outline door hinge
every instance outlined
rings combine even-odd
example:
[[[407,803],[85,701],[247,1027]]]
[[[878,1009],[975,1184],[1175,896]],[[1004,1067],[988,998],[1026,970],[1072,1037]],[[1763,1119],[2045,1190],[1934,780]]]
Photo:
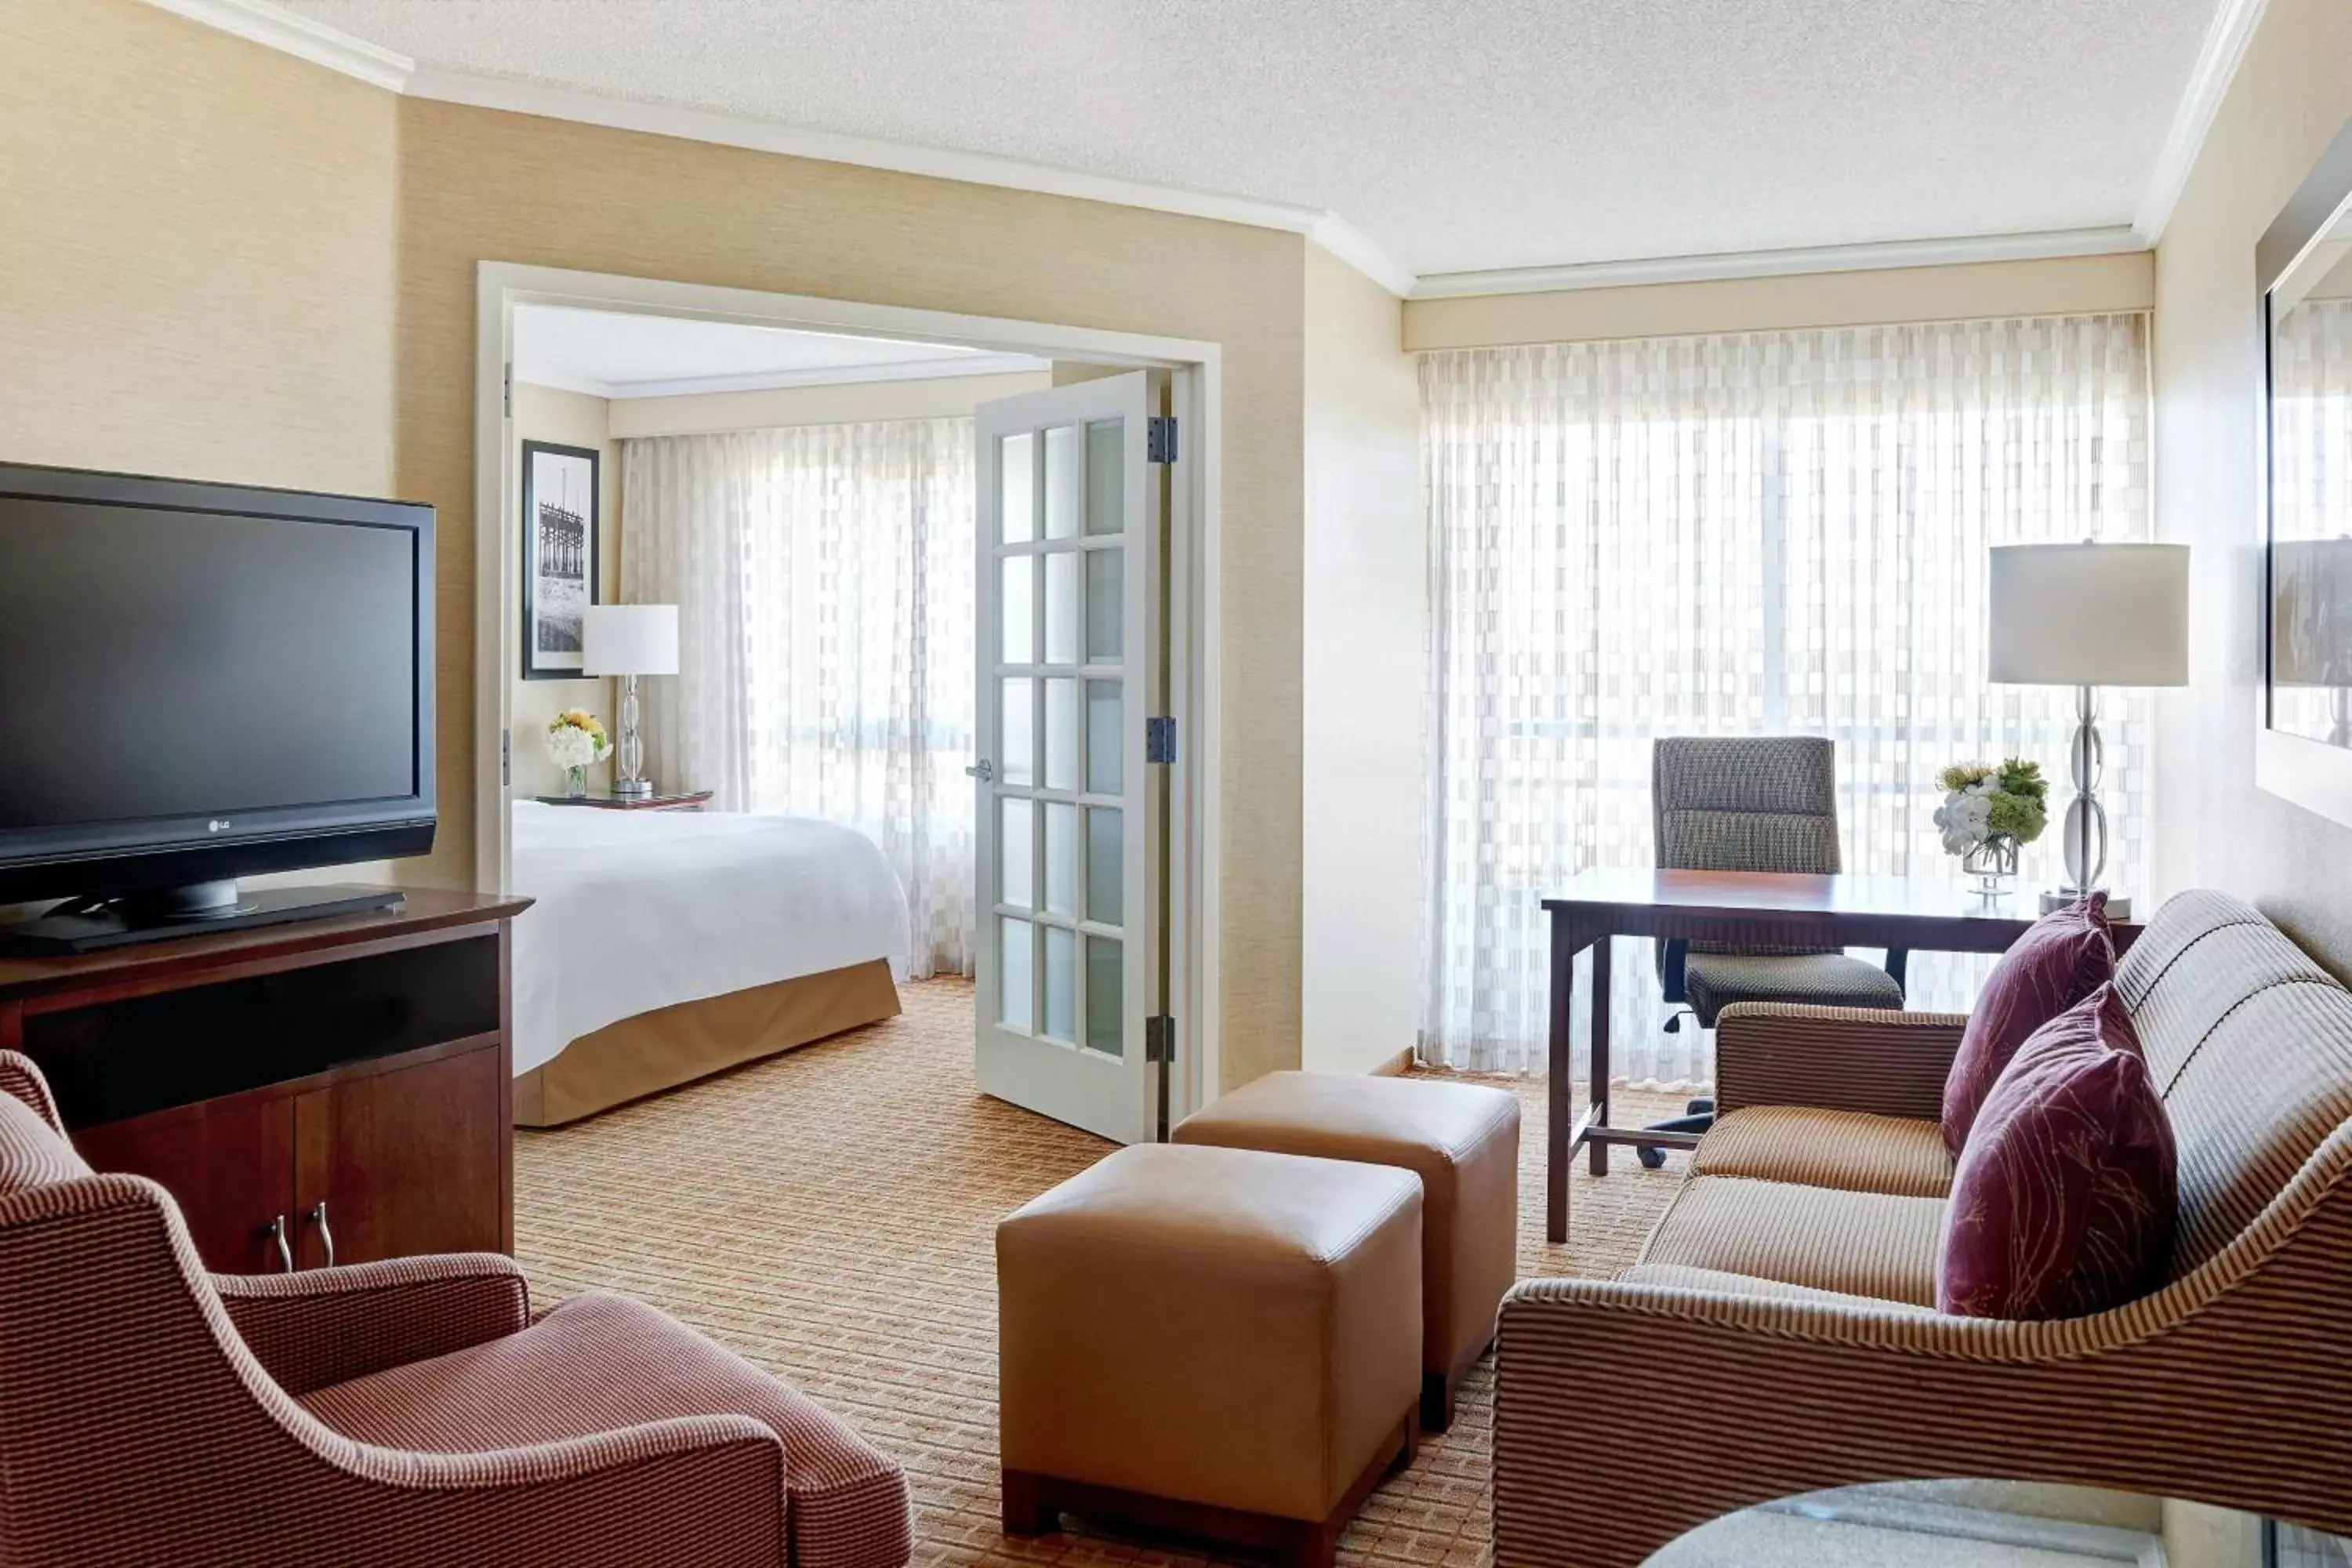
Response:
[[[501,785],[507,785],[511,784],[511,733],[510,730],[502,730],[500,740],[500,754]]]
[[[513,414],[513,366],[509,363],[504,366],[502,390],[502,405],[504,416],[510,419]]]
[[[1148,1017],[1145,1021],[1145,1059],[1147,1063],[1172,1063],[1175,1058],[1174,1020],[1171,1016],[1161,1015]]]
[[[1147,458],[1151,463],[1171,464],[1178,460],[1179,447],[1179,425],[1176,416],[1152,416],[1147,419]]]
[[[1148,718],[1146,739],[1148,763],[1158,764],[1173,763],[1176,760],[1177,736],[1176,720],[1171,717]]]

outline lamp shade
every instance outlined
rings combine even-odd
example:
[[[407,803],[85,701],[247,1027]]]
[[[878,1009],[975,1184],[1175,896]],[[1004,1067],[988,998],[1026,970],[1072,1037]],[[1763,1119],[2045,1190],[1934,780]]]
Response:
[[[678,671],[677,608],[671,605],[588,605],[583,612],[583,674],[590,675],[673,675]]]
[[[1994,682],[2078,686],[2186,686],[2189,547],[2179,545],[2074,543],[1996,547],[1990,551],[1989,677]]]

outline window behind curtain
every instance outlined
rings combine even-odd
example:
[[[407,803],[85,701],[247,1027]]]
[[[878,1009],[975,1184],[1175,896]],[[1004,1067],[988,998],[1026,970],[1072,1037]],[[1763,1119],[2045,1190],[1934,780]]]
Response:
[[[1937,770],[1953,761],[2018,754],[2040,761],[2062,807],[2074,698],[2070,689],[1990,686],[1986,679],[1986,550],[1998,543],[2148,537],[2147,324],[2133,314],[1567,344],[1433,353],[1422,361],[1424,462],[1432,552],[1432,756],[1422,1053],[1468,1069],[1528,1070],[1542,1064],[1548,977],[1538,898],[1586,867],[1651,865],[1650,743],[1660,735],[1804,732],[1836,741],[1845,868],[1859,873],[1950,874],[1931,823]],[[1698,1085],[1712,1074],[1698,1030],[1666,1036],[1648,942],[1616,942],[1612,1038],[1629,1082]],[[2134,886],[2143,867],[2148,710],[2143,692],[2108,695],[2106,799],[2115,832],[2109,881]],[[1986,961],[1920,953],[1910,967],[1913,1006],[1965,1007]],[[2028,885],[2055,883],[2060,859],[2054,832],[2025,852]]]
[[[623,598],[680,605],[681,675],[655,682],[647,703],[650,764],[663,780],[713,790],[719,809],[828,818],[861,828],[883,847],[908,894],[912,914],[911,974],[971,973],[973,950],[974,793],[963,772],[973,750],[976,479],[970,417],[817,426],[623,442]]]

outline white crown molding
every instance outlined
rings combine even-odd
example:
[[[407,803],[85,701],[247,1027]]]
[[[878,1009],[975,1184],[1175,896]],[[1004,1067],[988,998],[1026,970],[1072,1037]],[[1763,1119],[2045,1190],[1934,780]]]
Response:
[[[537,387],[608,400],[614,396],[612,385],[600,380],[552,372],[540,371],[525,372],[518,367],[513,375],[514,384]]]
[[[974,354],[956,358],[696,377],[614,382],[604,395],[614,399],[635,399],[811,387],[1043,373],[1050,371],[1052,361],[1020,354]]]
[[[2221,0],[2197,58],[2143,195],[2134,226],[2145,247],[2156,247],[2171,217],[2248,46],[2265,12],[2269,0]]]
[[[158,8],[395,92],[401,92],[416,67],[414,60],[262,0],[148,0]]]
[[[951,358],[677,378],[616,380],[574,375],[517,365],[516,382],[611,400],[622,400],[851,384],[1042,373],[1050,370],[1052,362],[1029,355],[1006,353],[977,353]]]
[[[1306,233],[1309,240],[1400,299],[1412,296],[1418,280],[1415,275],[1386,254],[1370,237],[1336,213],[1325,212]]]
[[[1536,268],[1422,275],[1409,298],[1442,299],[1987,262],[2116,254],[2147,248],[2133,227],[2119,226],[1659,258]]]

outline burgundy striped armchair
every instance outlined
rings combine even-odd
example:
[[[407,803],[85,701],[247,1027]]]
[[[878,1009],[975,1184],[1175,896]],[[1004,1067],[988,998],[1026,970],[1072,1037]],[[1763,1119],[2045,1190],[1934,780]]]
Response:
[[[213,1278],[201,1268],[169,1194],[142,1178],[94,1173],[70,1149],[39,1073],[26,1058],[0,1051],[0,1563],[8,1568],[333,1564],[340,1568],[473,1564],[706,1568],[900,1568],[911,1555],[908,1485],[898,1465],[797,1392],[655,1310],[618,1295],[583,1295],[533,1320],[520,1270],[498,1254],[423,1258],[252,1279]]]

